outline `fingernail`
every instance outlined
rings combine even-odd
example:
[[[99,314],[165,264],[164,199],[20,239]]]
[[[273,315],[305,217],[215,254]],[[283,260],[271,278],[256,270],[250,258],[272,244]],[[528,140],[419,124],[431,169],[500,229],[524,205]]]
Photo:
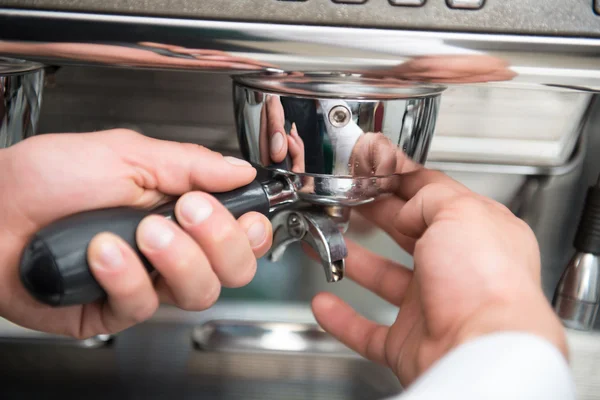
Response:
[[[183,198],[180,210],[183,218],[188,224],[196,225],[207,219],[212,214],[213,208],[209,201],[197,194],[192,194]]]
[[[292,127],[291,131],[292,135],[296,136],[298,135],[297,128],[297,127],[295,123],[296,122],[292,123]]]
[[[248,167],[252,165],[246,161],[235,157],[227,156],[223,158],[225,159],[224,160],[231,164],[235,166],[241,166]]]
[[[281,132],[277,132],[272,136],[271,141],[271,151],[272,155],[276,155],[277,154],[282,150],[284,143],[285,138]]]
[[[116,269],[123,265],[124,260],[120,249],[116,243],[111,239],[106,239],[101,243],[98,255],[96,261],[91,263],[93,265],[97,265],[105,269]]]
[[[266,230],[263,223],[257,222],[250,226],[246,233],[250,243],[253,248],[262,244],[265,239],[266,234]]]
[[[152,218],[143,222],[140,228],[141,230],[140,235],[141,245],[156,250],[165,248],[171,243],[174,237],[174,233],[168,225],[166,220],[162,220],[158,218]]]

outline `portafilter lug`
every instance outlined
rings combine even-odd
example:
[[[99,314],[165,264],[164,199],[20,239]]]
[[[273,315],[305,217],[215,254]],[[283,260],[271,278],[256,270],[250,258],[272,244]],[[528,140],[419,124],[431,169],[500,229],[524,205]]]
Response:
[[[289,210],[280,212],[273,217],[272,224],[274,233],[272,249],[269,254],[269,259],[274,262],[279,261],[290,244],[297,242],[303,242],[309,245],[317,254],[324,269],[327,281],[331,283],[339,281],[344,277],[345,265],[345,259],[347,255],[347,249],[342,230],[338,224],[323,210],[317,209],[309,210]]]

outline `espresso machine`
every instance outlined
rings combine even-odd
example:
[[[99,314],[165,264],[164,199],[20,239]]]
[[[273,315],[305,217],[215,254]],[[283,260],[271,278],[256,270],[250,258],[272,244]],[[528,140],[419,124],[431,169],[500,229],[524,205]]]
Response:
[[[444,171],[476,191],[502,202],[533,228],[541,247],[543,289],[569,330],[572,366],[583,399],[600,398],[592,367],[600,362],[600,340],[595,316],[600,300],[594,250],[572,258],[587,189],[595,184],[600,168],[597,152],[600,148],[600,1],[477,0],[220,0],[122,1],[0,0],[0,147],[7,147],[36,134],[127,128],[161,139],[198,143],[225,154],[241,156],[257,168],[257,179],[249,185],[227,193],[213,193],[236,217],[253,210],[268,216],[273,224],[273,246],[249,289],[227,292],[212,309],[195,314],[163,306],[149,322],[115,335],[103,335],[82,341],[35,332],[6,322],[0,323],[0,374],[5,391],[21,398],[74,395],[89,387],[93,396],[255,398],[342,398],[383,398],[403,390],[389,371],[360,359],[317,327],[310,312],[309,299],[319,290],[334,291],[368,317],[385,323],[393,321],[397,310],[355,287],[344,275],[348,238],[410,266],[412,260],[385,235],[354,213],[354,208],[394,193],[402,174],[423,166]],[[151,212],[175,219],[172,202],[152,210],[106,209],[70,216],[39,231],[23,254],[20,269],[22,283],[37,301],[57,308],[95,301],[105,295],[90,273],[85,257],[86,245],[97,232],[111,230],[132,243],[138,222]],[[305,257],[299,242],[313,249],[317,261]]]

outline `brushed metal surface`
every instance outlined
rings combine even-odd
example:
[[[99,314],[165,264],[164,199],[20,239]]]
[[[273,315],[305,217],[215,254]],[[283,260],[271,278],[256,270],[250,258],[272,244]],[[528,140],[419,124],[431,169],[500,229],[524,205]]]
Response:
[[[567,341],[569,346],[570,356],[570,364],[577,391],[577,400],[595,400],[600,399],[600,377],[597,371],[600,370],[600,333],[596,332],[591,333],[569,330],[567,333]]]

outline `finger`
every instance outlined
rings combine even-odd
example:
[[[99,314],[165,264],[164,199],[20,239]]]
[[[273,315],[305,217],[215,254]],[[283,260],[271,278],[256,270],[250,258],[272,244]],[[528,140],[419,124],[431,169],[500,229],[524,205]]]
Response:
[[[325,293],[320,293],[312,300],[312,307],[315,317],[322,328],[341,342],[367,359],[386,365],[385,349],[386,339],[388,332],[388,328],[370,321],[357,313],[347,304],[333,294]]]
[[[420,238],[427,229],[441,213],[451,200],[460,196],[465,196],[465,192],[456,187],[438,183],[434,183],[424,187],[412,198],[395,214],[393,218],[395,229],[402,235],[416,239]]]
[[[231,157],[223,157],[220,153],[214,152],[201,146],[189,143],[181,143],[150,138],[134,132],[125,130],[113,130],[114,134],[120,134],[117,142],[114,136],[103,134],[99,136],[102,140],[123,158],[129,165],[133,166],[131,179],[141,188],[154,189],[169,195],[178,195],[193,190],[203,190],[211,192],[219,192],[232,190],[249,183],[256,177],[256,171],[250,164],[245,161]]]
[[[288,152],[287,143],[287,136],[285,133],[285,117],[283,108],[279,96],[271,95],[267,99],[267,129],[269,137],[269,141],[270,155],[273,162],[278,163],[283,161]]]
[[[402,234],[397,227],[397,222],[394,217],[407,202],[395,196],[387,196],[381,198],[374,202],[358,207],[357,210],[362,216],[380,228],[385,232],[403,249],[410,254],[414,252],[415,238]]]
[[[261,109],[261,113],[260,117],[261,119],[260,123],[259,142],[259,151],[261,163],[264,166],[268,166],[272,164],[271,159],[269,145],[269,141],[270,139],[268,131],[267,122],[267,106],[265,101]]]
[[[435,57],[419,57],[412,60],[399,66],[396,70],[403,73],[403,77],[410,78],[414,76],[422,78],[458,78],[473,75],[479,75],[491,72],[497,69],[504,69],[509,66],[504,60],[494,57],[488,56],[475,55],[471,56],[461,56],[457,57],[453,56]]]
[[[144,41],[143,42],[139,42],[137,43],[141,46],[153,47],[167,49],[171,47],[171,45],[163,44],[154,42]]]
[[[272,244],[272,226],[268,218],[267,218],[261,214],[255,212],[251,212],[241,216],[238,220],[238,222],[246,233],[251,247],[256,258],[263,257],[269,250]]]
[[[157,289],[163,296],[164,301],[164,294],[179,307],[186,310],[195,311],[205,310],[215,303],[220,293],[221,287],[218,277],[212,269],[209,260],[202,250],[194,240],[173,222],[161,216],[154,215],[146,218],[139,225],[136,234],[136,239],[140,250],[160,274],[157,283]]]
[[[108,298],[101,308],[95,308],[99,314],[97,319],[102,327],[88,327],[95,332],[116,333],[151,317],[158,307],[158,298],[155,292],[149,275],[134,252],[121,238],[109,233],[104,233],[96,236],[90,243],[88,250],[88,259],[91,271],[97,281],[107,293]],[[88,317],[88,321],[94,320]]]
[[[348,277],[360,285],[373,292],[387,301],[397,306],[399,306],[412,279],[413,273],[403,265],[376,254],[349,240],[346,240],[348,249],[348,256],[346,260],[346,273]]]
[[[390,139],[381,134],[371,133],[366,133],[360,137],[351,154],[350,165],[353,176],[385,176],[395,173],[397,168],[397,155],[402,153],[397,153],[397,146],[392,143]]]
[[[205,193],[197,192],[191,192],[182,196],[178,202],[175,209],[177,220],[182,227],[200,246],[210,261],[212,267],[224,287],[239,287],[248,284],[255,274],[257,263],[248,236],[229,211],[213,197]]]
[[[415,196],[422,188],[428,185],[433,184],[445,185],[457,191],[464,192],[469,192],[469,189],[442,172],[425,168],[417,168],[417,169],[398,175],[397,180],[396,194],[404,200],[408,200]]]
[[[411,162],[405,164],[409,170],[396,176],[395,189],[397,196],[386,196],[372,203],[361,206],[358,210],[361,214],[381,228],[388,234],[406,251],[412,254],[416,239],[420,237],[427,225],[420,214],[417,214],[422,206],[420,202],[424,199],[428,200],[427,206],[429,212],[434,212],[451,196],[460,194],[471,193],[468,188],[441,172],[420,167],[411,170]],[[429,187],[426,191],[420,194],[418,199],[413,199],[424,187]],[[411,206],[404,211],[407,201],[412,201]],[[403,209],[401,218],[399,215]]]
[[[292,164],[292,172],[299,173],[305,173],[305,162],[304,158],[305,154],[304,145],[303,141],[299,135],[295,123],[292,123],[291,134],[287,136],[288,140],[288,144],[289,152],[291,158]]]

